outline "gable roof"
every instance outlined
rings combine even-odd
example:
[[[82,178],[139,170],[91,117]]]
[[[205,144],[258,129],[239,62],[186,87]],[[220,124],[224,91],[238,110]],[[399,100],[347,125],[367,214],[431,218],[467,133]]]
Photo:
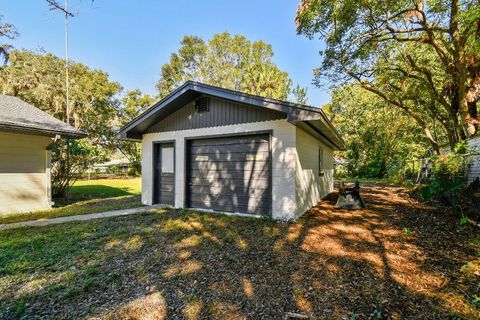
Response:
[[[264,108],[286,114],[287,121],[305,130],[323,142],[335,149],[340,150],[346,150],[345,145],[339,134],[327,118],[322,109],[314,107],[248,94],[241,92],[196,82],[188,81],[181,86],[134,119],[122,128],[117,135],[118,139],[135,140],[141,140],[143,134],[150,127],[185,105],[185,104],[202,96],[209,96],[223,99],[238,103],[255,107]]]
[[[16,97],[4,95],[0,95],[0,131],[10,131],[30,134],[50,136],[60,135],[64,137],[79,138],[86,136],[86,134],[75,128],[59,120],[45,112],[31,105]]]

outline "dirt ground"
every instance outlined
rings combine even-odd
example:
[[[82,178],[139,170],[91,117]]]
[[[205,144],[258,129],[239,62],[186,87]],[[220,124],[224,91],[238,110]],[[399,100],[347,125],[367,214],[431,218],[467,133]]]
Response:
[[[360,318],[378,318],[407,319],[472,318],[480,317],[478,304],[472,303],[480,292],[480,274],[477,269],[467,270],[468,262],[478,262],[479,255],[471,239],[478,239],[479,233],[472,227],[459,227],[458,217],[454,217],[448,208],[428,206],[414,199],[406,189],[381,186],[373,186],[362,190],[367,209],[353,211],[335,210],[333,206],[339,194],[333,194],[301,219],[297,242],[307,265],[315,255],[319,273],[311,276],[321,282],[321,278],[329,279],[329,290],[316,290],[316,298],[309,301],[325,302],[323,310],[307,303],[303,311],[307,314],[311,309],[315,317],[328,318],[327,310],[333,310],[336,319],[346,309],[352,310]]]
[[[480,273],[478,268],[479,232],[472,226],[461,226],[446,208],[433,208],[418,202],[402,188],[375,186],[362,191],[367,209],[354,211],[332,209],[337,195],[332,194],[295,223],[283,223],[174,210],[167,212],[106,220],[93,225],[86,223],[69,230],[69,239],[82,249],[70,248],[69,252],[72,256],[42,265],[37,257],[29,257],[37,269],[23,281],[12,271],[0,273],[3,278],[11,276],[10,287],[1,294],[0,315],[24,318],[39,317],[109,319],[292,319],[305,317],[312,319],[479,319]],[[22,296],[18,292],[37,279],[55,279],[55,290],[46,284]],[[46,228],[42,237],[55,249],[55,239],[60,239],[57,227]],[[76,288],[90,278],[86,286],[72,294],[69,287]],[[20,301],[27,304],[19,313],[14,310]],[[68,283],[57,278],[68,272]],[[36,232],[30,229],[21,236]],[[14,265],[23,265],[20,259]],[[13,253],[9,259],[17,259]]]

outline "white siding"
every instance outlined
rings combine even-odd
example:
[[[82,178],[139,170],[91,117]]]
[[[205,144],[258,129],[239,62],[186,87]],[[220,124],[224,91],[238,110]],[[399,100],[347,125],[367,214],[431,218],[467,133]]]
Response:
[[[272,130],[272,191],[273,195],[272,208],[272,214],[274,219],[290,219],[294,217],[296,209],[295,190],[295,168],[296,162],[295,137],[295,126],[284,120],[276,120],[218,127],[144,134],[142,144],[142,202],[147,205],[152,204],[153,181],[152,162],[152,150],[153,142],[168,141],[175,141],[175,206],[180,208],[184,207],[185,199],[185,139],[190,138],[232,134],[245,133],[268,130]]]
[[[297,216],[301,215],[314,206],[324,197],[329,193],[333,191],[333,150],[319,141],[303,130],[297,127],[296,130],[296,141],[298,157],[297,159],[296,182],[296,194]],[[319,149],[323,148],[323,166],[322,170],[324,175],[319,175],[320,170],[319,165]]]
[[[467,179],[469,184],[476,180],[476,178],[480,178],[480,155],[476,154],[472,154],[472,157],[469,164],[468,171]],[[467,140],[468,146],[472,148],[478,152],[480,152],[480,137],[476,136]],[[440,149],[440,154],[447,154],[451,152],[451,148],[449,147],[445,147]]]
[[[49,163],[48,152],[46,148],[51,141],[48,137],[29,135],[16,133],[0,132],[0,213],[18,212],[45,209],[50,207],[50,198]]]
[[[469,169],[468,176],[468,183],[472,183],[476,178],[480,178],[480,156],[478,155],[473,155]],[[480,137],[475,137],[468,140],[468,145],[472,148],[476,150],[478,153],[480,150]]]
[[[282,220],[293,219],[301,215],[311,207],[316,205],[324,196],[333,190],[333,150],[302,130],[284,120],[276,120],[253,123],[249,123],[238,125],[230,125],[212,128],[206,128],[144,134],[142,142],[142,202],[147,205],[152,204],[153,180],[152,163],[153,157],[152,152],[154,142],[169,141],[175,141],[175,207],[183,208],[185,201],[185,140],[189,138],[245,133],[246,134],[259,131],[272,130],[272,218]],[[324,148],[324,176],[318,176],[318,147]]]

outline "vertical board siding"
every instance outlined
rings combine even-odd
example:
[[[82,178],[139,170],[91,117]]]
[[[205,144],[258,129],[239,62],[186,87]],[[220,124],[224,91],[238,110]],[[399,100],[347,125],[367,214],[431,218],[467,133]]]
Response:
[[[179,109],[148,129],[147,133],[174,131],[213,127],[264,121],[286,119],[286,114],[262,108],[244,105],[220,99],[210,98],[209,112],[197,112],[195,106],[195,102],[192,102]]]

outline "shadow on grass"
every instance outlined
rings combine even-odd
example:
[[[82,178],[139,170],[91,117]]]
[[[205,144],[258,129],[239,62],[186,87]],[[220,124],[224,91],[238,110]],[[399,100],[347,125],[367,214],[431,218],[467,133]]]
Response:
[[[62,198],[55,198],[55,207],[60,207],[80,201],[95,199],[101,199],[124,196],[133,195],[134,193],[130,192],[131,188],[127,187],[114,187],[103,185],[86,185],[82,186],[71,186],[68,199]]]
[[[323,202],[295,223],[280,223],[268,220],[239,218],[177,210],[161,210],[149,214],[35,229],[10,230],[0,234],[0,272],[0,318],[57,317],[73,318],[94,317],[116,319],[128,318],[177,319],[284,319],[287,312],[300,313],[315,319],[337,319],[355,316],[360,319],[419,319],[474,318],[479,315],[478,309],[469,304],[469,296],[475,292],[475,279],[460,279],[459,268],[476,254],[463,243],[475,233],[468,227],[458,230],[457,222],[446,213],[434,211],[411,200],[397,189],[381,188],[364,192],[367,209],[358,211],[334,210],[335,196]],[[405,235],[401,229],[406,226],[413,228],[413,236]]]

